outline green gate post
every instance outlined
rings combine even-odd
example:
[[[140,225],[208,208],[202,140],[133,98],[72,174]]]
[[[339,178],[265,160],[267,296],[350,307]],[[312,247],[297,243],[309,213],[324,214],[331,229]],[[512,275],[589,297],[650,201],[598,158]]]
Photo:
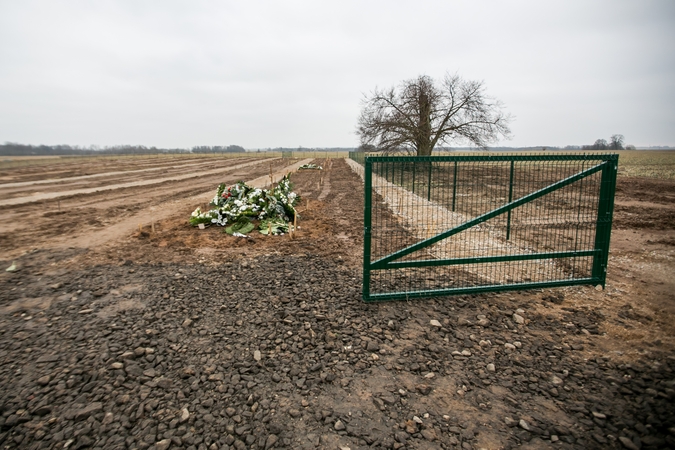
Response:
[[[452,209],[453,213],[455,211],[456,203],[456,196],[457,182],[458,162],[454,160],[454,164],[453,185],[453,194],[452,205]]]
[[[428,196],[427,200],[430,201],[431,197],[431,188],[432,174],[432,170],[433,164],[430,160],[428,163],[429,164],[428,183]]]
[[[414,162],[412,162],[412,192],[414,195],[415,191],[415,181],[416,163]]]
[[[363,268],[363,286],[362,295],[364,301],[369,301],[370,297],[370,270],[371,254],[372,206],[372,163],[367,156],[365,159],[364,174],[364,245]]]
[[[599,251],[594,255],[592,274],[592,278],[605,288],[607,266],[614,204],[614,197],[618,165],[618,155],[608,155],[616,157],[605,162],[601,174],[601,182],[598,206],[598,214],[596,224],[596,232],[594,248]]]
[[[513,189],[514,167],[514,162],[512,159],[510,166],[510,177],[509,188],[508,203],[511,203],[512,199]],[[510,209],[507,214],[507,223],[506,236],[506,240],[510,240],[510,233],[511,215],[512,211]]]

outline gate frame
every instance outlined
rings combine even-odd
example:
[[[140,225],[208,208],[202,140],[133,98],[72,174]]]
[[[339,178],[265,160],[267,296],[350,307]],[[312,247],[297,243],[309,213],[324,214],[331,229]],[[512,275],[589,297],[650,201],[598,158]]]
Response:
[[[509,155],[442,156],[371,156],[350,153],[350,157],[364,166],[364,230],[363,285],[362,294],[364,302],[371,302],[454,295],[579,285],[600,285],[605,287],[618,167],[619,154]],[[481,162],[511,162],[509,202],[462,224],[379,259],[371,263],[372,213],[372,173],[373,163],[384,162],[430,162],[455,162],[455,172],[458,162]],[[392,263],[394,259],[407,255],[499,215],[506,213],[510,216],[513,209],[556,190],[581,180],[599,171],[601,175],[594,244],[594,250],[573,251],[485,257],[460,258],[441,260],[423,260]],[[370,271],[390,268],[423,267],[537,259],[543,260],[576,256],[593,256],[591,277],[574,279],[510,284],[498,284],[456,288],[374,294],[370,294]],[[511,200],[514,164],[521,161],[598,161],[598,164],[515,200]],[[507,224],[507,234],[511,225]]]

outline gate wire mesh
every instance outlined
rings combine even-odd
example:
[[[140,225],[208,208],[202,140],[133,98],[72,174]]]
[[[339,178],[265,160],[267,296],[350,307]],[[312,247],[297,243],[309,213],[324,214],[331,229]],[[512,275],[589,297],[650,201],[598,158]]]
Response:
[[[611,226],[618,155],[519,155],[427,157],[359,157],[365,166],[366,197],[364,253],[364,301],[374,301],[462,293],[580,284],[604,284]]]

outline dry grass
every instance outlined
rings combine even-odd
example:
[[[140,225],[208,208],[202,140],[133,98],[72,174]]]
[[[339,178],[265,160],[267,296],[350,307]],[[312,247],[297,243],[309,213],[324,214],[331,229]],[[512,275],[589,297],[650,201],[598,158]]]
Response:
[[[619,151],[619,176],[644,177],[675,180],[675,151],[669,150],[638,150],[636,151]]]

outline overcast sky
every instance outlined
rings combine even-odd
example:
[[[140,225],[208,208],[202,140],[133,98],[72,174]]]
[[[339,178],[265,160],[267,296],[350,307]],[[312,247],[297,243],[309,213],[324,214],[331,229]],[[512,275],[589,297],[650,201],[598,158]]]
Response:
[[[424,74],[437,78],[453,72],[467,79],[484,81],[488,94],[501,100],[513,116],[512,139],[499,144],[512,146],[589,144],[617,133],[625,135],[626,143],[640,146],[675,145],[675,0],[664,0],[380,1],[166,1],[58,1],[0,0],[0,140],[30,144],[112,145],[121,144],[187,148],[196,145],[239,145],[249,148],[358,146],[355,128],[364,94]]]

